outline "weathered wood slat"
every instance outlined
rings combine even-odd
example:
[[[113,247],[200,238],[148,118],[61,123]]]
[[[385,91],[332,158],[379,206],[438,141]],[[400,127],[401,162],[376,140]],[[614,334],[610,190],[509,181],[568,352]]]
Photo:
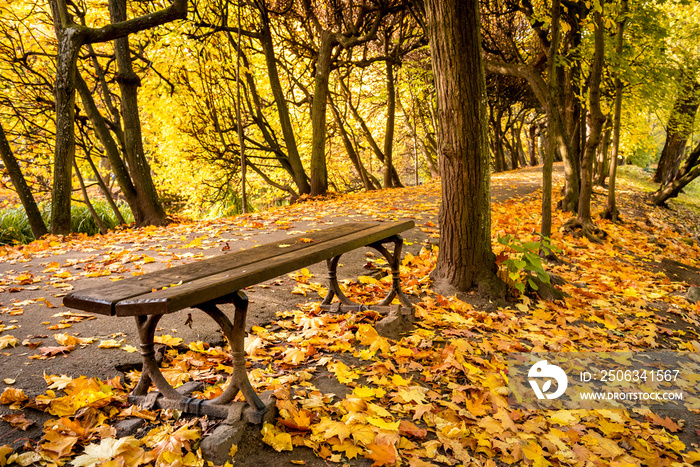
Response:
[[[64,298],[64,304],[69,307],[102,314],[124,316],[167,313],[215,299],[244,288],[386,238],[413,227],[413,221],[386,223],[373,223],[369,222],[346,224],[290,238],[280,242],[266,244],[256,248],[226,254],[205,260],[162,270],[126,279],[100,287],[74,291]],[[163,290],[158,290],[181,281],[181,285]],[[291,245],[281,249],[280,244]],[[314,241],[305,243],[302,238]]]
[[[308,248],[271,257],[228,271],[185,283],[175,287],[150,293],[118,302],[115,307],[116,316],[127,316],[168,313],[216,299],[235,292],[248,286],[256,284],[358,248],[388,238],[412,227],[413,221],[388,224],[381,224],[321,243],[308,243]]]
[[[352,223],[338,226],[290,238],[283,241],[265,244],[260,246],[241,251],[227,253],[206,260],[198,261],[137,276],[128,278],[102,286],[72,292],[64,298],[64,304],[68,307],[106,315],[115,315],[114,307],[117,302],[162,288],[183,281],[192,281],[276,255],[307,248],[309,244],[302,242],[300,238],[310,238],[319,243],[366,228],[373,227],[376,223]],[[279,244],[290,244],[288,248],[280,248]]]

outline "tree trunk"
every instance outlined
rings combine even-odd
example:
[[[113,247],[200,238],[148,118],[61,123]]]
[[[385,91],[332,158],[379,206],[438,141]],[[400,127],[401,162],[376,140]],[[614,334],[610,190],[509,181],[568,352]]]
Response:
[[[71,226],[72,167],[75,156],[75,88],[76,62],[83,39],[77,27],[71,26],[62,29],[59,34],[56,61],[55,101],[56,117],[56,138],[51,206],[51,233],[65,235],[70,234]]]
[[[393,165],[393,145],[395,121],[395,116],[396,96],[394,79],[394,70],[392,60],[385,60],[386,68],[387,96],[387,118],[384,145],[384,184],[385,188],[393,187],[392,171]]]
[[[310,165],[311,177],[311,196],[326,195],[328,185],[325,146],[326,138],[326,115],[332,52],[334,46],[329,33],[323,32],[319,39],[320,43],[316,65],[315,83],[312,107],[312,148]]]
[[[435,178],[439,176],[438,170],[435,161],[431,155],[427,146],[423,140],[418,137],[417,130],[417,122],[418,114],[415,107],[416,105],[415,99],[412,99],[413,109],[413,124],[409,115],[402,103],[399,94],[397,94],[397,105],[403,114],[405,123],[411,133],[414,143],[416,142],[420,145],[424,157],[426,161],[431,178]]]
[[[696,165],[684,175],[676,179],[670,184],[661,187],[653,196],[653,202],[659,206],[665,206],[667,200],[678,195],[682,189],[700,175],[700,165]],[[700,153],[700,145],[694,150]]]
[[[686,70],[683,74],[681,91],[677,97],[667,127],[667,135],[664,147],[662,151],[658,166],[654,176],[654,181],[666,185],[676,178],[688,139],[692,132],[696,113],[700,104],[700,85],[693,71]]]
[[[96,133],[105,151],[113,173],[121,191],[130,207],[133,213],[138,211],[138,196],[130,177],[127,169],[120,155],[118,147],[112,136],[102,115],[99,111],[95,103],[91,93],[87,85],[80,75],[77,75],[76,84],[77,89],[80,95],[84,110],[92,123]]]
[[[592,191],[592,172],[594,156],[601,139],[602,129],[605,119],[600,106],[600,90],[604,61],[604,48],[605,42],[602,12],[596,10],[594,14],[595,20],[595,50],[594,61],[590,73],[589,101],[590,123],[590,134],[586,143],[581,168],[581,185],[577,220],[584,225],[592,223],[591,212],[590,208]]]
[[[150,167],[146,158],[142,140],[141,126],[138,108],[138,88],[140,84],[140,80],[133,70],[128,37],[128,35],[114,40],[114,46],[118,67],[117,81],[121,92],[121,110],[124,127],[125,147],[125,154],[129,170],[137,196],[137,208],[134,212],[136,226],[151,225],[162,225],[166,223],[166,214],[160,202],[151,174]],[[126,21],[126,0],[109,0],[109,7],[111,18],[113,23]]]
[[[686,160],[683,167],[682,171],[680,172],[680,176],[683,176],[690,172],[691,169],[697,164],[700,157],[700,143],[696,147],[691,153]]]
[[[530,161],[530,166],[538,166],[539,162],[537,154],[538,152],[537,129],[537,125],[531,124],[528,129],[528,150]]]
[[[557,145],[556,128],[554,123],[553,112],[548,112],[548,131],[546,149],[543,160],[542,216],[541,227],[541,233],[542,237],[551,237],[552,207],[552,176],[554,155],[557,151]],[[560,34],[560,24],[559,20],[561,13],[561,7],[560,0],[552,0],[551,41],[547,56],[547,65],[548,73],[550,78],[548,83],[546,100],[551,106],[557,97],[559,88],[557,80],[555,79],[559,52]]]
[[[613,124],[612,152],[610,161],[608,195],[606,208],[603,214],[604,218],[610,219],[614,222],[617,222],[619,214],[616,206],[616,175],[619,151],[623,89],[623,85],[619,71],[615,73],[614,85],[615,89]],[[624,39],[623,34],[627,19],[628,4],[628,0],[622,0],[621,5],[620,18],[617,25],[616,46],[617,61],[621,61],[622,56]]]
[[[270,87],[277,106],[279,121],[282,131],[287,151],[287,156],[293,172],[293,178],[300,195],[310,193],[311,189],[299,154],[294,132],[291,121],[288,107],[280,81],[278,72],[275,52],[270,27],[269,18],[266,11],[261,12],[262,24],[262,28],[260,40],[264,51]]]
[[[379,160],[384,165],[385,163],[385,156],[383,151],[379,147],[366,123],[355,106],[352,102],[350,96],[350,91],[341,79],[340,82],[342,88],[348,97],[348,105],[354,117],[358,122],[367,141],[373,151]],[[402,187],[404,186],[401,181],[394,165],[392,164],[390,168],[392,175],[392,187]]]
[[[126,225],[126,222],[121,213],[109,189],[104,182],[99,172],[90,155],[86,153],[86,158],[95,176],[97,183],[111,208],[120,225]]]
[[[56,101],[56,143],[54,159],[54,177],[52,191],[51,232],[57,234],[68,234],[70,230],[70,207],[72,187],[72,165],[75,154],[75,80],[77,55],[82,45],[112,40],[177,19],[184,18],[187,13],[187,0],[176,0],[167,8],[122,22],[109,24],[99,28],[89,28],[74,24],[68,12],[66,0],[49,0],[58,42],[56,65],[55,97]]]
[[[516,149],[519,162],[521,167],[525,167],[527,164],[525,157],[525,153],[523,147],[521,134],[524,125],[525,113],[523,112],[520,118],[514,122],[513,126],[511,130],[513,141],[513,145]]]
[[[74,159],[73,164],[73,168],[75,169],[75,173],[78,179],[84,201],[93,219],[97,225],[100,232],[103,235],[107,233],[107,229],[95,210],[89,198],[85,184],[76,162]]]
[[[34,238],[38,239],[47,234],[48,232],[30,188],[22,172],[19,164],[13,154],[6,136],[0,124],[0,156],[9,175],[26,213]]]
[[[501,124],[503,110],[499,108],[496,114],[491,106],[490,116],[491,114],[491,123],[493,127],[493,136],[492,140],[494,155],[494,164],[495,172],[501,172],[507,170],[503,146],[503,138]]]
[[[612,122],[609,115],[606,119],[606,125],[603,134],[602,143],[599,147],[597,159],[597,167],[595,172],[596,178],[596,184],[602,187],[605,187],[605,181],[609,172],[609,149],[612,131]]]
[[[351,140],[343,123],[339,112],[332,100],[330,104],[334,118],[345,147],[346,151],[358,174],[363,183],[365,190],[370,191],[376,189],[363,164],[361,159],[355,150]]]
[[[496,276],[495,256],[491,250],[490,181],[488,150],[488,119],[486,107],[486,90],[481,55],[480,25],[478,0],[459,1],[455,0],[427,0],[426,5],[432,65],[435,78],[440,122],[438,133],[438,142],[440,155],[439,164],[442,181],[442,202],[439,217],[441,231],[437,264],[433,276],[438,290],[456,290],[465,291],[477,286],[485,295],[494,297],[503,296],[505,286]]]

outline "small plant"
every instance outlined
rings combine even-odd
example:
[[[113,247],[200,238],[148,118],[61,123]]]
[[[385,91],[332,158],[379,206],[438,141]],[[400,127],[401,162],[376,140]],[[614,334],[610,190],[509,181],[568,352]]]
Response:
[[[536,277],[544,283],[550,283],[550,278],[545,270],[539,253],[549,254],[561,251],[551,241],[548,237],[541,237],[541,242],[523,242],[509,234],[503,237],[499,236],[497,240],[499,244],[504,245],[505,249],[497,255],[496,263],[498,267],[505,266],[504,273],[506,277],[502,277],[508,285],[517,289],[523,295],[528,285],[533,290],[539,290],[534,278]]]

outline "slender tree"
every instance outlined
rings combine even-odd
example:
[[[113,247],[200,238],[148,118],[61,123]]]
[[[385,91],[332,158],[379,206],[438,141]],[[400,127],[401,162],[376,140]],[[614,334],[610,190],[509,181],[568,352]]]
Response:
[[[185,18],[187,10],[187,0],[175,0],[170,7],[148,14],[97,28],[91,28],[75,23],[68,9],[67,0],[50,0],[58,42],[56,58],[55,101],[56,115],[56,141],[54,159],[54,171],[52,195],[51,230],[55,234],[69,234],[71,226],[70,210],[72,186],[72,167],[75,154],[75,127],[76,63],[80,49],[84,45],[113,40],[178,19]]]
[[[623,84],[621,78],[619,69],[615,74],[615,78],[614,82],[615,90],[613,122],[612,152],[610,161],[609,176],[609,182],[607,202],[603,217],[614,221],[618,220],[619,213],[616,204],[616,182],[617,164],[619,152],[623,89]],[[621,58],[623,50],[624,39],[623,35],[627,20],[628,0],[622,0],[620,15],[617,26],[616,45],[616,54],[618,62]]]
[[[22,172],[19,164],[12,151],[2,126],[0,124],[0,155],[7,171],[23,206],[25,210],[33,235],[37,239],[48,233],[40,212],[29,186]]]

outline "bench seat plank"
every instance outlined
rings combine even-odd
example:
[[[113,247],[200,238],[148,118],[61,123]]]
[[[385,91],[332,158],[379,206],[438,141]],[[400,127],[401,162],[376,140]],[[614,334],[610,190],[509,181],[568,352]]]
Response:
[[[69,307],[106,315],[133,316],[169,313],[223,297],[244,288],[339,255],[360,247],[383,240],[413,227],[412,220],[387,223],[366,222],[346,224],[237,252],[229,253],[205,260],[165,269],[115,282],[104,286],[75,291],[64,297],[64,304]],[[182,281],[182,285],[170,286]]]

